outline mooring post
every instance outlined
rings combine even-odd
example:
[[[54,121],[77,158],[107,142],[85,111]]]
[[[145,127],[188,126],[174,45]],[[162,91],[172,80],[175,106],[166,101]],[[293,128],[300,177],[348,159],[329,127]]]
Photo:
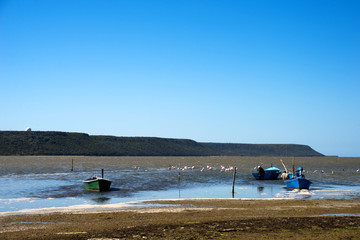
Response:
[[[232,196],[234,199],[234,191],[235,181],[236,169],[238,168],[234,167],[233,179],[232,188]]]
[[[104,169],[101,169],[101,177],[104,178]]]
[[[72,160],[71,173],[73,170],[73,158]]]
[[[179,200],[180,198],[180,189],[181,179],[181,175],[179,171],[178,174],[178,184],[179,196]]]

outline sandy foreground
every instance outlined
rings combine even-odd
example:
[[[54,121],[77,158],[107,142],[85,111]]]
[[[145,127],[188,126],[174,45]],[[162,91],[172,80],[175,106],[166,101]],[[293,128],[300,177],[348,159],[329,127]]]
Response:
[[[180,200],[160,200],[144,202],[151,207],[143,207],[94,211],[90,210],[64,211],[15,215],[0,215],[0,239],[256,239],[277,239],[281,238],[306,239],[360,239],[360,199],[340,200],[333,199],[321,200],[253,200],[229,199],[184,199]]]

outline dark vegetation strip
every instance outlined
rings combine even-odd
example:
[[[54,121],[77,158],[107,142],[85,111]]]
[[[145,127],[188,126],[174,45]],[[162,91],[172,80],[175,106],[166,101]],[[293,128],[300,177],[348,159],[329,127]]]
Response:
[[[104,136],[91,136],[84,133],[80,133],[33,131],[29,132],[21,131],[0,131],[0,155],[74,155],[97,156],[296,156],[307,157],[324,156],[306,145],[292,144],[249,144],[227,143],[202,143],[187,139],[180,139],[149,137],[126,137]]]

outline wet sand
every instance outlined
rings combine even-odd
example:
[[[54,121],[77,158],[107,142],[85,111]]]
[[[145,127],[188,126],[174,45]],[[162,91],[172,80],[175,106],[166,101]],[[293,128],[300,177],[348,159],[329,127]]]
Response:
[[[360,233],[360,199],[297,200],[251,200],[229,199],[187,199],[182,200],[166,200],[148,201],[147,204],[160,204],[159,207],[145,207],[125,209],[119,209],[108,211],[87,211],[57,212],[41,214],[29,214],[4,216],[0,217],[0,239],[256,239],[276,239],[283,238],[306,239],[359,239]]]

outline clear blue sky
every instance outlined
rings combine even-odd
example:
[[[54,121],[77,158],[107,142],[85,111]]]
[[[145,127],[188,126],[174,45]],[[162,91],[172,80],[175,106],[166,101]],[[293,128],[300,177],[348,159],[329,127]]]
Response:
[[[27,127],[41,131],[57,131],[84,132],[92,135],[147,136],[191,139],[202,142],[265,143],[284,143],[307,144],[325,155],[360,156],[360,1],[340,0],[271,1],[190,0],[172,1],[162,0],[0,0],[0,130],[23,130]]]

